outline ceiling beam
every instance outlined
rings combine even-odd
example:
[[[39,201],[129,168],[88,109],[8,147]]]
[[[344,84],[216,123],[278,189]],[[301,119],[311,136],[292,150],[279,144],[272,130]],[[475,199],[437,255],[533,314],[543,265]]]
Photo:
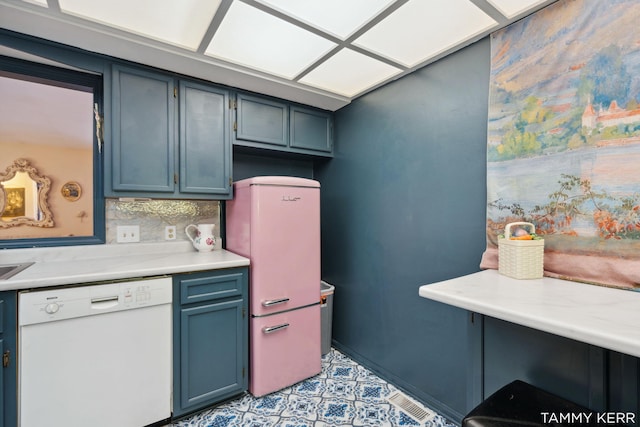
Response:
[[[504,25],[508,22],[508,18],[504,15],[496,8],[490,3],[486,0],[470,0],[471,4],[472,3],[493,19],[500,25]]]
[[[59,0],[47,0],[47,3],[48,7],[51,11],[55,11],[59,13],[61,13],[61,9],[59,4]]]
[[[206,32],[201,41],[197,50],[198,53],[204,54],[215,34],[219,28],[231,5],[234,0],[222,0]]]
[[[303,78],[308,74],[337,53],[345,47],[384,63],[404,71],[408,69],[407,67],[386,57],[362,48],[353,44],[354,41],[403,5],[410,0],[397,0],[388,6],[375,16],[363,25],[346,39],[342,40],[338,39],[338,45],[304,70],[294,77],[293,81],[298,81]]]

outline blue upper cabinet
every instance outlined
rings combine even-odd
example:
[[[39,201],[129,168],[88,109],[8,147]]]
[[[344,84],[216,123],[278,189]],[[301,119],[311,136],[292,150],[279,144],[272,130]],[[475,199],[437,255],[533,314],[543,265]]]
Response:
[[[112,145],[106,145],[107,149],[111,148],[111,168],[112,176],[110,182],[114,192],[132,192],[173,193],[175,189],[174,180],[175,167],[174,130],[175,123],[174,82],[172,77],[114,65],[112,76]]]
[[[236,101],[237,105],[236,122],[236,132],[235,137],[237,142],[243,141],[249,143],[253,142],[278,146],[283,147],[287,147],[288,143],[289,119],[288,121],[288,108],[287,104],[266,99],[242,94],[238,94]]]
[[[229,115],[229,96],[228,91],[187,81],[181,81],[179,93],[180,107],[180,167],[179,180],[181,193],[218,195],[222,196],[230,194],[231,162],[231,148],[229,130],[230,126]]]
[[[302,150],[312,150],[331,154],[333,145],[332,139],[333,123],[331,115],[326,112],[293,106],[290,109],[290,148]]]
[[[111,132],[105,143],[105,197],[130,197],[204,199],[227,199],[231,197],[231,152],[229,94],[225,89],[184,80],[178,80],[171,75],[113,64],[111,83]]]
[[[326,111],[303,107],[267,98],[238,93],[236,100],[236,115],[234,127],[235,131],[233,145],[284,153],[308,155],[324,157],[333,157],[333,115]]]

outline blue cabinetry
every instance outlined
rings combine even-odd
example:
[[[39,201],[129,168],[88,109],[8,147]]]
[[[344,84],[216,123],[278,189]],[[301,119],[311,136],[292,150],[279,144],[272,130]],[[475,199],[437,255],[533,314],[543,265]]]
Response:
[[[17,303],[16,292],[0,292],[0,350],[2,354],[2,366],[0,369],[0,427],[13,427],[17,425],[17,379],[16,346],[17,342],[16,338],[17,322]]]
[[[236,97],[236,112],[234,145],[238,146],[275,151],[286,153],[331,157],[333,149],[333,115],[329,112],[300,106],[262,97],[239,93]]]
[[[248,269],[243,267],[174,276],[174,373],[173,416],[177,417],[215,404],[246,391],[248,376],[248,325],[247,302]]]
[[[171,75],[113,64],[111,83],[111,132],[105,146],[105,195],[113,197],[144,197],[194,199],[225,199],[231,197],[231,155],[229,93],[223,89],[186,80],[178,80]]]
[[[180,81],[179,99],[180,103],[179,114],[180,138],[179,176],[180,194],[202,194],[214,196],[231,196],[231,158],[229,93],[225,90],[189,81]]]
[[[311,150],[320,153],[331,154],[333,145],[332,140],[333,122],[330,114],[325,112],[296,106],[290,106],[290,147],[295,150]]]
[[[109,151],[110,167],[106,169],[112,173],[111,180],[107,180],[111,187],[106,189],[105,194],[113,192],[164,193],[168,195],[174,192],[175,153],[174,142],[175,110],[173,96],[173,77],[118,66],[114,66],[112,84],[112,136],[111,145],[105,145]]]
[[[236,100],[236,115],[235,144],[249,144],[253,143],[271,145],[285,150],[288,145],[289,133],[288,105],[284,103],[248,95],[238,94]]]

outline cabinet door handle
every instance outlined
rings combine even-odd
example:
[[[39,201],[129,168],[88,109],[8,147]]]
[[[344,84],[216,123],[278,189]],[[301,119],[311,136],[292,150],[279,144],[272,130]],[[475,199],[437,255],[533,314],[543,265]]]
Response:
[[[270,327],[264,327],[263,329],[263,333],[268,334],[284,329],[288,327],[289,327],[289,323],[279,325]]]
[[[279,304],[285,303],[289,301],[291,299],[287,298],[282,298],[280,299],[279,299],[263,301],[262,304],[264,307],[268,307]]]

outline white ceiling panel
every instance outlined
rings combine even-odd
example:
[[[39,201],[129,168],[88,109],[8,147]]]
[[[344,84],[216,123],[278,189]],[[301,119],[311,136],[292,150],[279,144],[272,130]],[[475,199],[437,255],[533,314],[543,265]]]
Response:
[[[488,2],[498,9],[501,13],[510,18],[514,17],[534,7],[544,3],[544,0],[488,0]]]
[[[197,49],[220,3],[220,0],[183,0],[177,1],[165,0],[58,0],[62,12],[78,16],[127,31],[193,50]]]
[[[205,53],[214,57],[286,78],[292,79],[319,58],[336,46],[336,44],[290,23],[273,16],[244,3],[235,1],[232,5],[214,36]]]
[[[399,74],[402,70],[349,49],[342,49],[302,78],[299,82],[341,94],[348,97],[352,97],[378,84]]]
[[[357,39],[354,44],[399,62],[408,67],[412,67],[480,33],[496,26],[497,22],[468,0],[411,0],[385,19]]]
[[[460,49],[557,0],[0,0],[0,28],[18,32],[233,87],[261,93],[335,111],[363,94]]]
[[[314,1],[308,0],[304,1],[296,0],[256,0],[308,24],[344,40],[387,7],[395,1],[393,0],[332,0]]]

